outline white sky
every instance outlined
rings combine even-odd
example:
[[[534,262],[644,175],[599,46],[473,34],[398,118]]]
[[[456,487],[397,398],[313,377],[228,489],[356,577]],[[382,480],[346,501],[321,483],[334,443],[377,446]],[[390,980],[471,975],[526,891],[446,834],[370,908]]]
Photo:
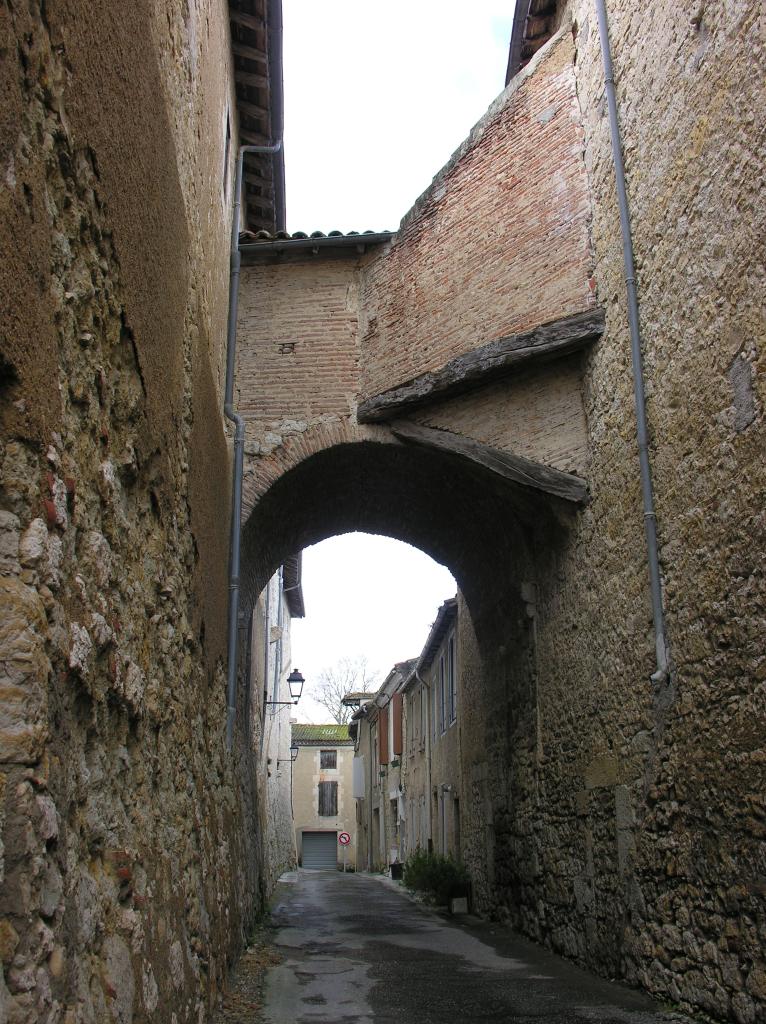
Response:
[[[380,683],[394,663],[419,655],[441,602],[456,594],[456,584],[449,571],[413,547],[384,537],[353,533],[330,539],[305,550],[303,554],[303,589],[307,617],[292,622],[292,661],[307,679],[304,694],[297,707],[298,721],[325,722],[331,719],[325,709],[310,699],[310,689],[324,667],[329,667],[343,657],[366,656]]]
[[[283,0],[286,194],[288,230],[392,230],[504,87],[515,0],[440,0]]]
[[[289,231],[393,229],[503,88],[515,0],[475,0],[469,7],[452,0],[283,0],[287,224]],[[310,691],[321,670],[342,658],[365,654],[381,680],[395,662],[419,655],[440,604],[455,593],[455,583],[449,571],[412,547],[381,537],[350,533],[304,551],[303,583],[307,617],[293,622],[292,660],[308,681],[296,713],[300,721],[327,722],[328,712],[311,700]]]

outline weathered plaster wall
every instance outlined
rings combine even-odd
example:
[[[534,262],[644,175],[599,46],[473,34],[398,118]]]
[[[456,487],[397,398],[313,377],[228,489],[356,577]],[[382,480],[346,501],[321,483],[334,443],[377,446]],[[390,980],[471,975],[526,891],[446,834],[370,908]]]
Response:
[[[259,597],[253,612],[248,660],[244,667],[245,677],[244,688],[248,696],[245,716],[248,722],[248,741],[257,759],[258,770],[256,782],[258,789],[257,809],[260,838],[260,889],[267,898],[281,874],[295,866],[296,854],[293,825],[290,751],[291,735],[290,716],[292,709],[285,704],[267,705],[265,701],[290,701],[287,679],[291,669],[291,615],[283,588],[281,568],[271,579]]]
[[[227,452],[220,414],[219,381],[225,323],[228,201],[221,193],[224,109],[229,98],[226,11],[218,2],[95,4],[0,4],[2,123],[0,127],[0,218],[4,259],[0,280],[2,427],[0,474],[2,701],[0,736],[3,859],[0,904],[0,1017],[21,1022],[187,1021],[204,1019],[251,919],[257,886],[255,819],[247,761],[225,755],[222,663],[226,613]],[[209,140],[203,156],[197,138]]]

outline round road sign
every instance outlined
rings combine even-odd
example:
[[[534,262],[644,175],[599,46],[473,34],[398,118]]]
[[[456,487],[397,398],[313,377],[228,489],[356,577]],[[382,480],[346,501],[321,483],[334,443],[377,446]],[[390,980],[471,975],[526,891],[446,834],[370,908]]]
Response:
[[[349,833],[345,832],[341,832],[338,837],[338,841],[340,845],[345,846],[349,845],[351,840]]]

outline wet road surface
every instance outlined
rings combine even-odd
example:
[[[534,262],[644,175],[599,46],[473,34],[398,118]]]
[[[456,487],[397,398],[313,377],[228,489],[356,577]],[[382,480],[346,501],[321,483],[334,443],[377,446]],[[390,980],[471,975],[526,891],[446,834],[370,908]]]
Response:
[[[272,916],[277,929],[274,941],[284,960],[267,973],[263,1020],[269,1024],[464,1024],[471,1022],[550,1022],[554,1024],[666,1024],[691,1020],[679,1014],[663,1010],[639,992],[596,978],[497,925],[469,918],[457,923],[414,902],[389,881],[365,875],[298,870],[281,880]]]

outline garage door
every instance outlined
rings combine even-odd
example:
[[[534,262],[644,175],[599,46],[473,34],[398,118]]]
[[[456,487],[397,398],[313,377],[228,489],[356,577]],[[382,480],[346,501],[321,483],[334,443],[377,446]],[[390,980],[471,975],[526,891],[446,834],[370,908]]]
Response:
[[[303,832],[302,839],[302,864],[303,868],[320,869],[330,869],[335,870],[337,866],[337,832]]]

